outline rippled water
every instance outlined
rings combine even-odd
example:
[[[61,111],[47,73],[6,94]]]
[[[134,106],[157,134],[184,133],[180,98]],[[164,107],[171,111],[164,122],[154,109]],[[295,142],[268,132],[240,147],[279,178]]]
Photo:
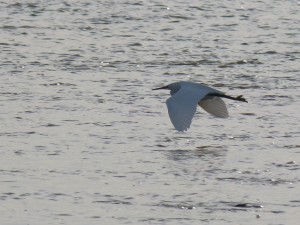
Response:
[[[1,3],[1,36],[0,141],[0,182],[1,224],[226,224],[299,224],[300,183],[299,78],[300,41],[299,1],[163,1],[53,1],[6,1]],[[199,109],[190,130],[184,133],[176,132],[169,121],[165,104],[169,93],[150,89],[181,80],[189,80],[210,85],[233,95],[245,95],[249,104],[227,101],[231,117],[227,120],[214,118]]]

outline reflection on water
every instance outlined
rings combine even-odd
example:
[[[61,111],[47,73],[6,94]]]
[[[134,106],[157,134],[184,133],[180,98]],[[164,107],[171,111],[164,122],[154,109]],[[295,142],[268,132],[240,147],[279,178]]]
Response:
[[[205,160],[203,161],[212,160],[218,160],[218,158],[223,157],[225,154],[226,150],[224,146],[201,146],[195,148],[197,149],[193,150],[163,150],[161,151],[167,154],[168,154],[168,158],[176,161],[187,160],[195,158],[199,158],[199,160]]]

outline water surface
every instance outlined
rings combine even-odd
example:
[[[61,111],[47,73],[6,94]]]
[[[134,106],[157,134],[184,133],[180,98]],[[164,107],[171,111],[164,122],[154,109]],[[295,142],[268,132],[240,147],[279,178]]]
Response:
[[[0,173],[1,223],[7,225],[32,224],[210,224],[298,224],[300,200],[299,155],[300,150],[299,113],[299,59],[300,52],[299,5],[298,1],[254,1],[250,2],[228,1],[173,1],[161,3],[156,1],[78,1],[64,2],[54,1],[6,1],[1,4],[1,28],[0,143]],[[199,109],[189,131],[184,133],[175,131],[168,118],[165,102],[169,95],[166,91],[152,91],[153,88],[180,80],[188,80],[206,84],[233,95],[244,95],[249,104],[226,100],[231,117],[227,120],[214,118]]]

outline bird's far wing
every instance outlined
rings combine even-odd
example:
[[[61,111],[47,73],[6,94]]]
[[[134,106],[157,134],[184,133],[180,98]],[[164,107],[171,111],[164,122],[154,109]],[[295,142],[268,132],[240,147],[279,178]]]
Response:
[[[186,90],[182,89],[184,90],[179,90],[178,92],[168,99],[166,103],[167,103],[168,111],[170,119],[176,130],[180,131],[184,131],[190,128],[191,122],[194,115],[196,111],[198,101],[202,98],[202,97],[194,93],[196,92],[192,90]]]
[[[198,103],[205,111],[217,117],[224,118],[228,118],[229,115],[228,114],[227,108],[225,102],[219,97],[208,97],[210,98],[205,98]]]

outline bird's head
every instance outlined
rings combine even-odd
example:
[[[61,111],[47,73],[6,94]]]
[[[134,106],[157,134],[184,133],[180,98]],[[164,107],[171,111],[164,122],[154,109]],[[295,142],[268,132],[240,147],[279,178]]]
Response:
[[[172,83],[168,85],[158,88],[152,89],[155,90],[166,89],[170,90],[170,94],[172,95],[176,93],[180,88],[181,87],[180,82],[175,82],[177,83]]]
[[[168,85],[166,86],[165,86],[157,88],[151,89],[154,90],[167,89],[169,89]]]

